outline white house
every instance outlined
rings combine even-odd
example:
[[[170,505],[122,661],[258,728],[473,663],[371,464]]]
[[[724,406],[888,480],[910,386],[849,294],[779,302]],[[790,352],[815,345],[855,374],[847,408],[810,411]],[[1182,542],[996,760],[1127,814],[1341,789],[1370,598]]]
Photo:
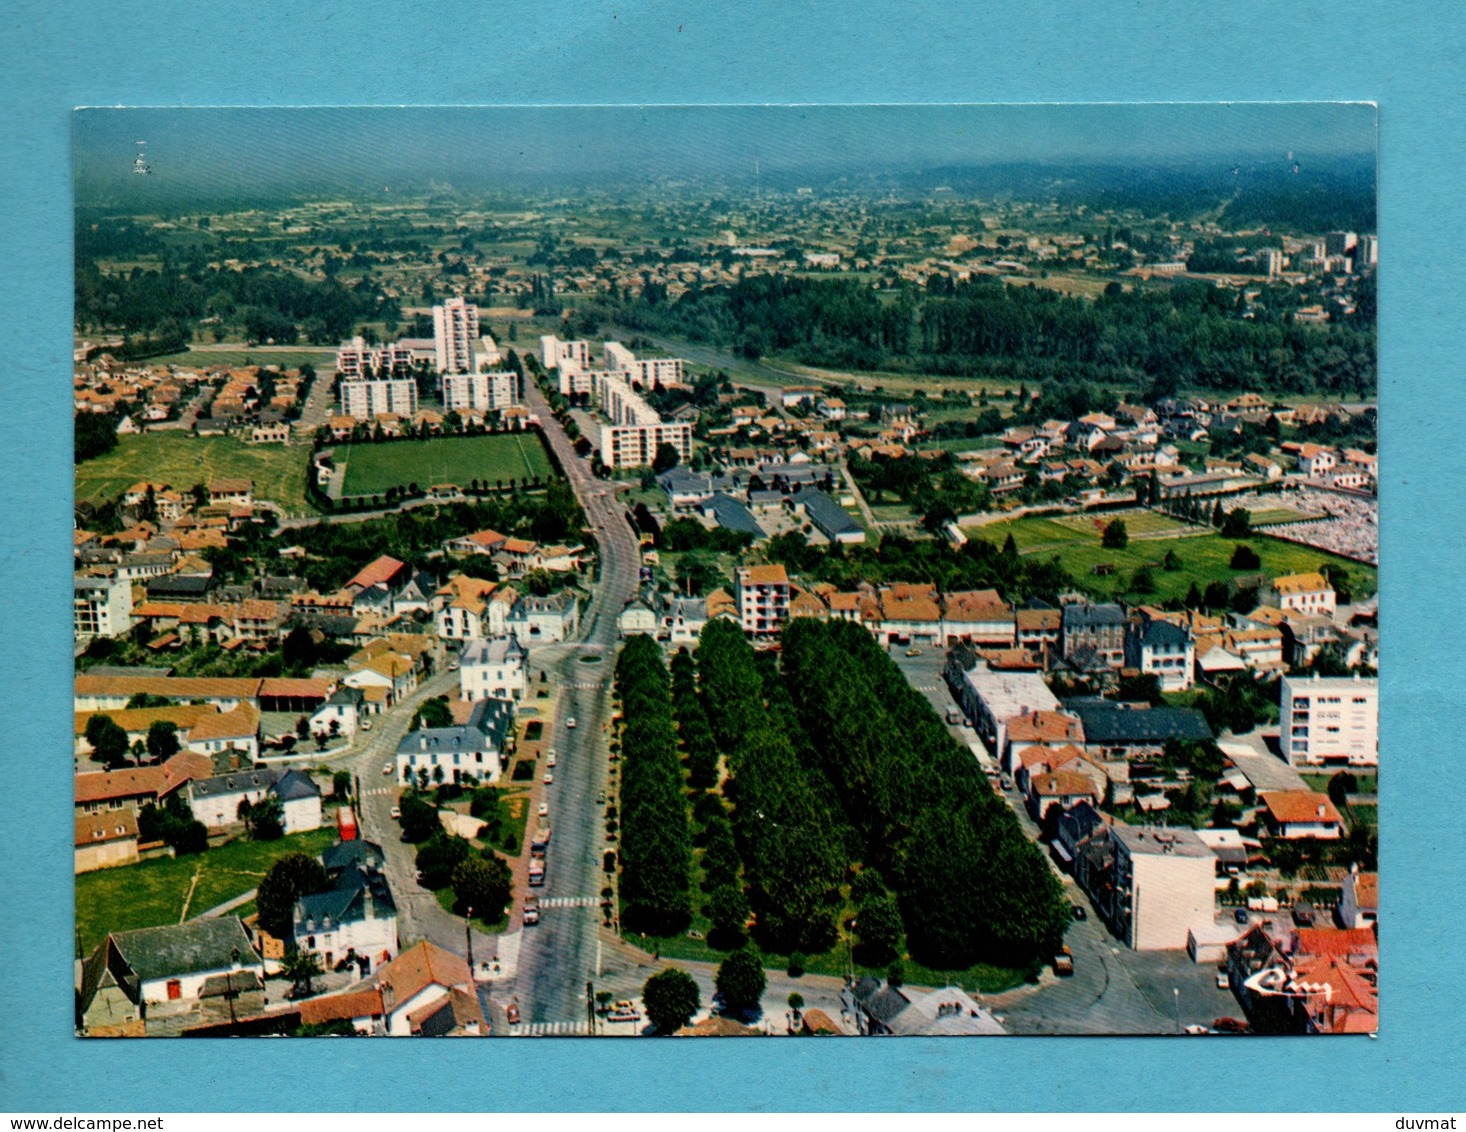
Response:
[[[563,592],[542,597],[529,595],[517,599],[506,620],[506,629],[526,645],[565,641],[574,636],[579,627],[579,606],[574,594]]]
[[[1143,674],[1156,676],[1164,692],[1183,691],[1191,687],[1195,663],[1195,645],[1189,633],[1183,628],[1166,620],[1142,618],[1130,626],[1125,639],[1125,659],[1128,666],[1138,669]]]
[[[1336,593],[1321,574],[1315,572],[1300,574],[1279,576],[1271,582],[1270,590],[1278,609],[1308,615],[1332,616],[1336,606]]]
[[[185,742],[187,749],[212,755],[235,750],[252,763],[259,758],[259,743],[260,711],[250,703],[241,703],[232,710],[202,717],[188,729]]]
[[[382,969],[378,981],[387,1036],[403,1037],[412,1035],[425,1017],[433,1013],[445,999],[474,993],[473,975],[465,959],[427,941],[423,941],[404,951]]]
[[[659,605],[655,593],[632,598],[618,615],[617,622],[619,634],[623,639],[638,635],[656,636],[660,625],[660,614]]]
[[[199,999],[210,981],[227,977],[238,982],[233,990],[262,989],[265,970],[237,916],[223,915],[213,918],[109,934],[83,964],[78,1004],[79,1030],[84,1033],[139,1024],[148,1016],[150,1007],[184,1006]]]
[[[664,619],[667,630],[667,637],[673,644],[689,644],[697,641],[708,620],[708,605],[707,600],[677,597],[672,599],[668,604]]]
[[[247,801],[251,807],[268,797],[279,798],[282,808],[282,827],[286,834],[318,829],[321,823],[320,790],[306,774],[295,770],[282,772],[268,769],[238,771],[190,782],[187,787],[187,798],[193,817],[211,829],[223,828],[242,822],[241,805]]]
[[[476,701],[466,723],[442,728],[423,728],[405,734],[396,751],[396,777],[402,783],[425,780],[432,782],[480,781],[491,784],[498,781],[506,759],[505,748],[511,732],[516,707],[511,700],[490,698]]]
[[[317,954],[328,971],[338,961],[351,955],[357,959],[361,974],[367,974],[391,960],[398,951],[398,913],[382,869],[385,860],[379,847],[365,841],[340,842],[325,853],[322,859],[334,883],[326,891],[301,897],[293,907],[292,941],[298,949]],[[361,847],[353,853],[350,847]]]
[[[361,688],[342,686],[337,689],[326,702],[311,715],[309,721],[311,734],[332,734],[332,725],[336,726],[334,734],[348,737],[353,736],[358,729],[365,699]]]
[[[475,701],[490,698],[519,701],[524,698],[528,688],[527,650],[512,636],[470,641],[462,651],[459,670],[460,698],[466,701]]]

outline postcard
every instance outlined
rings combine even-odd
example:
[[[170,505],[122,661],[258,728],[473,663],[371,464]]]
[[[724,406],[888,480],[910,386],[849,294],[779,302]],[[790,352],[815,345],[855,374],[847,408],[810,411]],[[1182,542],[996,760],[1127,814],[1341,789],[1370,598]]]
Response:
[[[1363,1035],[1378,1032],[1378,584],[1375,107],[1322,103],[759,107],[96,109],[75,114],[75,1029],[83,1037]]]

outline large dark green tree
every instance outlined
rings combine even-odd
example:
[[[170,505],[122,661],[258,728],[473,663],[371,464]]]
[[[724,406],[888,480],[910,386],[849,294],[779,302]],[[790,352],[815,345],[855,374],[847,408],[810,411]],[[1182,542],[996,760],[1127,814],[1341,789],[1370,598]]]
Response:
[[[318,860],[302,853],[289,853],[274,862],[257,887],[256,900],[260,926],[278,939],[290,939],[295,904],[300,897],[323,891],[329,883],[325,869]]]
[[[733,1015],[749,1015],[759,1012],[761,999],[767,984],[761,955],[756,948],[749,946],[729,954],[720,964],[715,977],[715,986],[726,1013]]]
[[[697,1013],[701,1004],[699,988],[692,976],[677,968],[667,968],[649,978],[642,989],[642,1000],[648,1019],[660,1035],[670,1035],[688,1023]]]
[[[96,713],[88,719],[84,734],[92,750],[91,758],[105,764],[109,769],[121,765],[128,753],[129,745],[126,731],[105,713]]]

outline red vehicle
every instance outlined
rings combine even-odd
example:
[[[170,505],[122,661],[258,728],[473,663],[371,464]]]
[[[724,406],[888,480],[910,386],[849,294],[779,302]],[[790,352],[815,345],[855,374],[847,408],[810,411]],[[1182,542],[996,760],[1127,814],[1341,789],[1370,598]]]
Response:
[[[350,807],[342,806],[337,811],[338,836],[340,841],[344,842],[358,839],[358,830],[353,811]]]
[[[1248,1023],[1231,1017],[1216,1018],[1212,1025],[1213,1032],[1220,1034],[1247,1034],[1250,1030]]]
[[[520,1010],[516,1003],[510,1002],[505,1009],[507,1023],[512,1026],[520,1024]]]

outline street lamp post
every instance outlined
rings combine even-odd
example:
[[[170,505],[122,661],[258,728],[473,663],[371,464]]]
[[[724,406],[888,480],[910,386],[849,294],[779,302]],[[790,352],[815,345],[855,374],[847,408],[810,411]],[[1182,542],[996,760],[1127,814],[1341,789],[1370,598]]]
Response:
[[[1179,988],[1173,987],[1173,999],[1175,1007],[1176,1029],[1178,1034],[1182,1032],[1181,1020],[1179,1002]]]
[[[471,974],[473,970],[474,962],[472,944],[472,924],[473,908],[470,906],[466,908],[467,913],[467,917],[465,921],[465,932],[467,961]]]

